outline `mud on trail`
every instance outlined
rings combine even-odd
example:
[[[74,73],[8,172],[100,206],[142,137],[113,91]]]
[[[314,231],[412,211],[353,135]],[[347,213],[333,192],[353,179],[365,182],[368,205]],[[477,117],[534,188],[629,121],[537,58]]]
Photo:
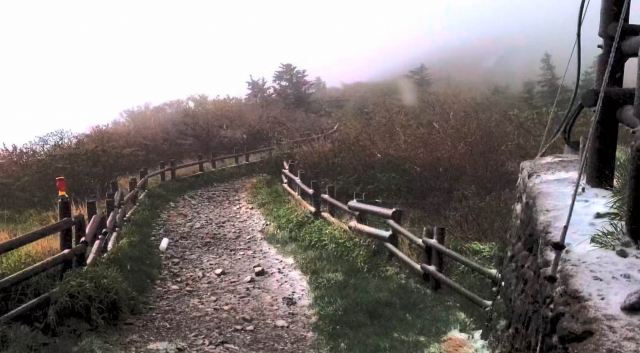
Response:
[[[128,321],[121,334],[110,343],[124,352],[312,352],[313,335],[311,329],[314,318],[310,305],[306,280],[295,268],[292,260],[277,253],[263,238],[267,223],[258,211],[250,203],[246,194],[250,181],[244,179],[189,193],[167,208],[160,219],[162,228],[157,240],[167,237],[170,241],[167,251],[162,255],[162,273],[148,306],[143,314]]]

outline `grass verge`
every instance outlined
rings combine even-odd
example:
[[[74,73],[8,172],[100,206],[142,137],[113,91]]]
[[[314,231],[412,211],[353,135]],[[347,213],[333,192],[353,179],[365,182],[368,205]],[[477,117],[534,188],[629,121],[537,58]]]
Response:
[[[213,184],[256,173],[256,165],[202,174],[177,180],[149,190],[147,199],[141,202],[140,208],[132,220],[124,229],[121,240],[117,247],[93,266],[67,274],[52,297],[49,307],[44,311],[31,313],[14,324],[3,327],[0,331],[0,351],[13,353],[32,352],[108,352],[108,347],[102,344],[98,338],[101,330],[115,324],[139,312],[158,275],[161,263],[157,247],[159,240],[155,238],[156,227],[155,222],[164,207],[186,192],[209,186]]]
[[[361,238],[321,220],[315,219],[292,203],[278,184],[270,180],[261,180],[255,183],[251,191],[255,202],[264,212],[273,225],[267,240],[282,251],[293,256],[301,271],[308,277],[314,308],[317,318],[314,329],[317,335],[317,350],[327,352],[417,352],[432,351],[444,335],[453,329],[468,331],[476,329],[481,325],[477,310],[466,310],[470,305],[453,295],[436,294],[430,291],[420,278],[394,262],[389,261],[385,250],[367,239]]]

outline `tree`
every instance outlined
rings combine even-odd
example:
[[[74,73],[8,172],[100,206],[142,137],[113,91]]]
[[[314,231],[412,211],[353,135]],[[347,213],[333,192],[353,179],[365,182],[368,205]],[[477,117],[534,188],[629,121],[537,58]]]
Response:
[[[405,76],[412,80],[414,84],[415,84],[419,91],[423,92],[429,90],[432,85],[432,80],[431,75],[427,67],[423,63],[415,69],[409,71],[409,74]]]
[[[326,92],[327,88],[326,83],[320,78],[322,77],[316,77],[312,84],[311,85],[311,90],[315,96],[320,96]]]
[[[529,109],[536,109],[536,82],[532,80],[526,80],[523,84],[522,90],[520,95],[520,99],[523,104]]]
[[[273,97],[273,93],[270,86],[267,86],[267,82],[263,77],[256,80],[250,75],[250,80],[246,82],[248,86],[247,89],[250,91],[246,94],[246,98],[250,103],[261,104],[265,103],[267,100]]]
[[[585,70],[583,71],[580,84],[579,93],[579,97],[581,97],[583,93],[587,90],[595,87],[596,79],[596,60],[594,60],[590,66]]]
[[[560,78],[556,73],[556,68],[552,61],[552,56],[547,52],[545,52],[541,60],[541,64],[539,78],[537,82],[538,89],[538,104],[543,107],[548,108],[552,107],[558,93],[560,91],[556,107],[562,107],[568,104],[570,97],[569,89],[564,86],[561,87],[560,82]]]
[[[274,95],[279,101],[283,103],[284,107],[288,109],[302,109],[306,108],[312,93],[313,83],[307,79],[306,70],[301,70],[289,63],[285,64],[281,64],[279,70],[274,73],[273,80],[274,85],[273,89]]]

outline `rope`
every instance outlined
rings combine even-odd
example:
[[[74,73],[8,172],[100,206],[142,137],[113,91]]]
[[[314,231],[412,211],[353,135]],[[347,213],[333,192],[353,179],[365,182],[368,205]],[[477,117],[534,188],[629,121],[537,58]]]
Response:
[[[585,0],[582,0],[580,7],[575,41],[560,84],[554,103],[550,112],[548,120],[542,140],[536,158],[541,157],[557,139],[563,127],[567,122],[570,116],[569,112],[575,101],[579,87],[581,71],[581,29],[590,4],[590,0],[588,0],[585,7]],[[564,81],[572,58],[577,46],[577,69],[576,80],[570,102],[566,112],[559,125],[548,143],[545,146],[545,142],[549,128],[550,128],[553,116],[558,99],[563,87]]]
[[[574,208],[577,195],[586,164],[587,156],[586,150],[588,151],[592,142],[596,124],[600,116],[605,89],[608,83],[610,74],[624,21],[619,20],[616,33],[608,61],[605,73],[601,87],[594,117],[592,121],[588,137],[585,146],[585,151],[581,155],[579,172],[573,192],[568,215],[560,237],[560,243],[564,245]],[[550,273],[554,276],[557,274],[557,270],[562,252],[564,250],[558,249],[556,252]],[[627,13],[630,1],[631,0],[625,0],[625,1],[622,11],[623,16]]]

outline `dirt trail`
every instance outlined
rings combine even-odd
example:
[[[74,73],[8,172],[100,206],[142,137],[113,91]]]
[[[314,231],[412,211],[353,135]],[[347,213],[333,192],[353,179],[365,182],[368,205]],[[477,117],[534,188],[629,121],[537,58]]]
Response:
[[[163,228],[159,237],[169,237],[170,243],[163,257],[163,271],[150,305],[144,314],[128,322],[122,334],[111,343],[127,352],[311,352],[313,313],[309,306],[308,290],[305,278],[294,268],[292,260],[278,254],[265,242],[262,232],[267,224],[258,211],[248,202],[245,194],[249,180],[239,180],[187,194],[176,203],[171,205],[163,215],[161,221]]]

